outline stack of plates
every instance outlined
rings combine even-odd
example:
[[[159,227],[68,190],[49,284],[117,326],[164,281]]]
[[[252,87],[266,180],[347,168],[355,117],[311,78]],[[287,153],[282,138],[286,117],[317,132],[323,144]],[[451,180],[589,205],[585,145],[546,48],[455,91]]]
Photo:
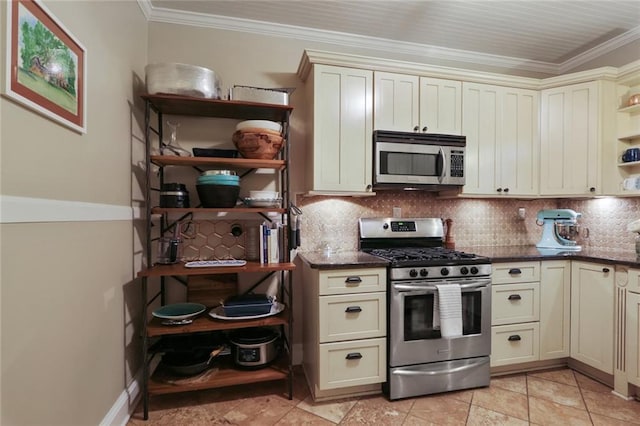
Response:
[[[282,198],[244,198],[243,200],[246,205],[250,207],[259,207],[263,208],[272,207],[277,207],[281,206]]]

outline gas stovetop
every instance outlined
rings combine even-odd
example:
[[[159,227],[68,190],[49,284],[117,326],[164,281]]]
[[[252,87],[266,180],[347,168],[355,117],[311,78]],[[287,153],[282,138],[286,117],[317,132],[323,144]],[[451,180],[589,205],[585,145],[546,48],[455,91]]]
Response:
[[[361,218],[359,222],[360,232],[360,248],[363,252],[380,257],[388,261],[390,266],[390,279],[394,280],[415,279],[441,279],[459,277],[489,276],[491,272],[491,263],[489,258],[476,255],[443,247],[443,227],[442,220],[438,218]]]
[[[390,261],[392,267],[415,266],[455,265],[468,264],[489,263],[489,258],[478,256],[474,254],[454,250],[441,247],[428,247],[420,248],[408,247],[406,248],[383,248],[363,250],[368,253],[385,259]]]

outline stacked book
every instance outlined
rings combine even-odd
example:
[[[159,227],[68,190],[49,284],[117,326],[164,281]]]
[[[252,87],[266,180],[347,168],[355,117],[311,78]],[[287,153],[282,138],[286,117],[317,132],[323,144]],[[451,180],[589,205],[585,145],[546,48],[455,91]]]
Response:
[[[281,249],[280,245],[283,240],[281,235],[282,231],[282,227],[275,224],[271,224],[263,223],[260,227],[260,246],[259,250],[260,256],[260,264],[269,263],[280,263],[280,258]]]

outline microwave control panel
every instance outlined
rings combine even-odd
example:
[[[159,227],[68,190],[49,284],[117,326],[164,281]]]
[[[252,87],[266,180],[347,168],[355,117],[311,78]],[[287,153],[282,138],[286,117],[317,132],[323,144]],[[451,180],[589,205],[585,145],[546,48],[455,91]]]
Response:
[[[464,151],[458,150],[451,150],[450,159],[450,177],[464,177]]]

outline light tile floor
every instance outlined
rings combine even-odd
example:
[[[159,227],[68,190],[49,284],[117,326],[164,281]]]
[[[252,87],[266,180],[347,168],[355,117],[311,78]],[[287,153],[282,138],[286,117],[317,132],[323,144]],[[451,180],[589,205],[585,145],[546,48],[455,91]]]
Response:
[[[143,421],[140,405],[127,426],[184,425],[404,425],[410,426],[439,425],[593,425],[598,426],[640,424],[640,402],[624,400],[611,394],[611,389],[577,372],[567,369],[558,369],[494,378],[489,387],[407,399],[391,402],[381,395],[346,399],[321,403],[313,403],[301,370],[295,369],[293,400],[287,399],[284,381],[151,397],[149,420]]]

